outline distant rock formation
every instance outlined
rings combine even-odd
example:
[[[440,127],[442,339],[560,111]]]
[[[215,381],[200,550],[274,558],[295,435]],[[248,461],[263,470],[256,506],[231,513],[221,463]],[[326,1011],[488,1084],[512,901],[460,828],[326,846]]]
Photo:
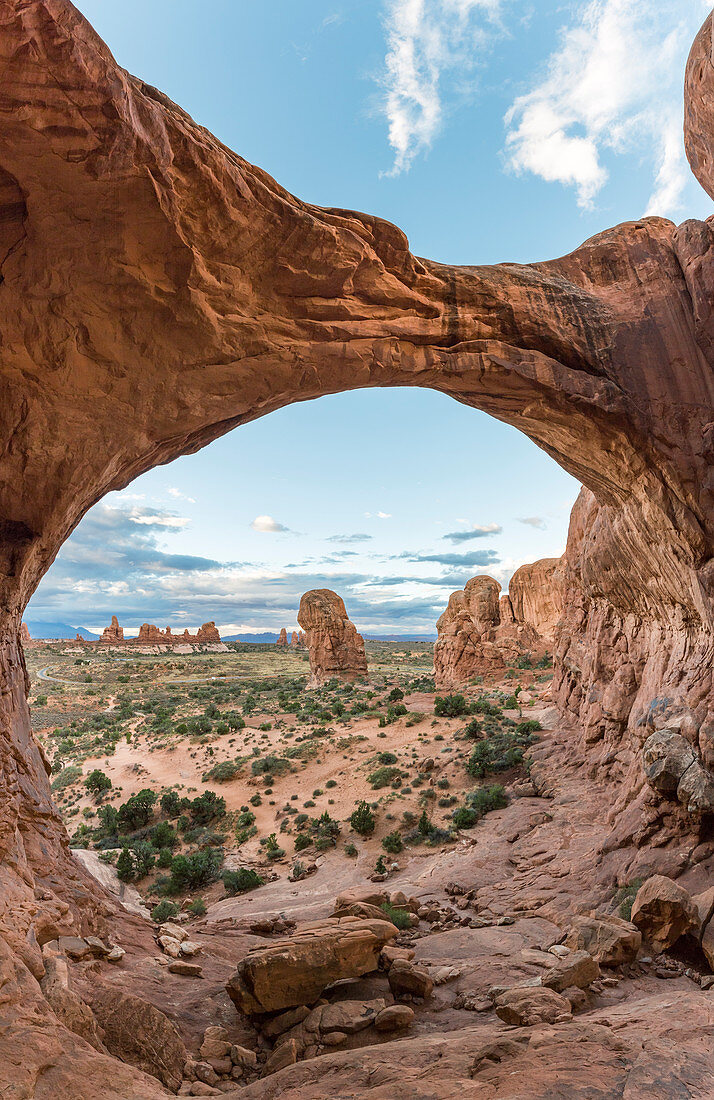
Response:
[[[297,631],[292,631],[290,643],[290,647],[298,647],[299,643],[299,639]]]
[[[23,645],[27,644],[31,641],[31,637],[28,626],[25,622],[22,622],[20,629],[20,639]]]
[[[104,629],[100,639],[100,643],[111,644],[121,644],[125,641],[123,629],[119,626],[117,616],[113,614],[110,625]]]
[[[182,634],[173,634],[170,625],[163,631],[155,625],[147,623],[142,624],[137,637],[125,637],[123,628],[119,626],[116,615],[112,615],[111,625],[105,628],[100,639],[100,644],[125,645],[173,646],[188,644],[212,644],[221,643],[221,638],[213,620],[202,625],[194,636],[186,628]],[[77,640],[81,640],[78,634]]]
[[[288,646],[287,632],[286,628],[282,628],[280,632],[279,636],[276,642],[276,646],[283,648]]]
[[[547,558],[520,567],[510,579],[508,597],[502,597],[501,604],[508,599],[511,605],[515,621],[528,624],[545,640],[552,643],[555,635],[555,630],[563,614],[564,598],[564,583],[562,558]]]
[[[552,621],[557,598],[553,591],[558,586],[557,559],[551,564],[550,560],[523,567],[518,572],[521,576],[516,585],[516,602],[508,595],[500,596],[501,587],[495,579],[484,575],[472,578],[463,590],[452,593],[447,608],[437,623],[438,637],[434,651],[434,671],[437,690],[448,690],[465,685],[472,676],[499,670],[525,653],[543,651],[547,640],[552,640],[555,625]],[[548,629],[547,638],[536,629],[535,622]],[[536,595],[529,588],[530,582],[537,585]]]
[[[363,638],[348,617],[343,600],[331,590],[320,589],[307,592],[301,598],[298,619],[299,624],[305,630],[311,670],[310,687],[318,686],[333,677],[351,682],[367,674],[367,663]]]

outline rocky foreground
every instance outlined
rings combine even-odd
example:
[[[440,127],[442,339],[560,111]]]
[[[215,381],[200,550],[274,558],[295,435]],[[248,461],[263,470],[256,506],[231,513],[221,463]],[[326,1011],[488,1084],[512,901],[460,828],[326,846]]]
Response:
[[[328,851],[309,880],[293,884],[283,876],[251,894],[215,903],[204,919],[189,921],[185,916],[156,928],[117,909],[106,926],[112,935],[62,934],[62,916],[41,934],[43,974],[38,985],[24,968],[4,969],[5,1022],[0,1030],[0,1079],[9,1096],[77,1098],[230,1095],[332,1099],[393,1096],[395,1088],[418,1100],[456,1097],[671,1098],[711,1096],[714,965],[714,841],[669,842],[653,849],[640,837],[624,837],[608,851],[601,844],[612,792],[608,778],[584,775],[571,733],[556,724],[533,749],[529,780],[516,783],[508,806],[490,814],[455,848],[410,857],[383,882],[369,882],[369,871]],[[553,724],[553,712],[540,712],[545,724]]]

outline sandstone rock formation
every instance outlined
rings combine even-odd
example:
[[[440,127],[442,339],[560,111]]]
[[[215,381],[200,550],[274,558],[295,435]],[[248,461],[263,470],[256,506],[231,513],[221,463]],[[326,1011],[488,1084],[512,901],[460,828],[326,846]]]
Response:
[[[313,1003],[327,986],[341,979],[360,977],[377,969],[380,951],[397,933],[396,926],[387,920],[369,920],[352,917],[329,918],[302,927],[290,938],[268,946],[255,948],[242,960],[227,986],[228,993],[240,1011],[249,1014],[261,1014]]]
[[[297,620],[305,632],[310,661],[311,677],[311,686],[318,686],[333,676],[350,682],[367,675],[367,663],[363,639],[347,616],[343,600],[335,593],[325,588],[305,593],[301,599]]]
[[[290,642],[290,646],[294,648],[298,647],[300,643],[299,637],[297,631],[292,631]]]
[[[554,640],[556,629],[562,615],[564,595],[561,558],[549,558],[519,567],[513,575],[509,583],[508,596],[515,622],[528,624],[537,634],[551,644]]]
[[[632,921],[642,933],[643,939],[657,951],[662,951],[670,947],[685,934],[698,931],[700,927],[700,920],[697,908],[688,892],[680,885],[663,875],[653,875],[639,889],[632,906]]]
[[[280,632],[276,645],[278,647],[286,648],[288,644],[286,628],[283,627]]]
[[[223,145],[161,92],[126,73],[69,0],[1,0],[0,75],[0,306],[3,324],[0,511],[0,965],[4,1026],[0,1047],[6,1089],[29,1096],[40,1078],[44,1096],[148,1098],[164,1094],[153,1080],[93,1049],[56,1020],[38,984],[45,972],[39,947],[61,929],[86,930],[112,912],[106,899],[71,858],[41,753],[31,734],[19,627],[25,605],[62,544],[91,504],[151,467],[195,450],[242,423],[295,401],[368,385],[431,386],[517,426],[583,483],[563,564],[564,608],[556,646],[555,697],[561,709],[584,726],[586,766],[605,769],[625,793],[612,810],[612,841],[653,836],[661,809],[650,812],[640,750],[647,736],[685,717],[693,748],[708,768],[714,751],[714,391],[714,224],[647,218],[600,233],[567,257],[530,265],[451,267],[413,257],[401,231],[373,216],[303,203]],[[566,1066],[560,1030],[530,1048],[520,1038],[495,1058],[484,1052],[484,1038],[404,1042],[398,1067],[383,1069],[381,1090],[412,1089],[415,1099],[435,1086],[464,1096],[478,1074],[493,1095],[512,1089],[515,1072],[529,1083],[550,1059]],[[676,1080],[706,1095],[712,1072],[700,1055],[711,1029],[710,996],[681,993],[664,1029],[656,1005],[613,1041],[583,1024],[582,1038],[594,1048],[576,1069],[597,1064],[613,1095],[622,1090],[623,1066],[641,1067],[643,1045]],[[692,49],[686,83],[686,140],[690,163],[703,186],[714,198],[714,74],[709,17]],[[311,1096],[334,1096],[334,1072],[364,1082],[368,1060],[317,1059]],[[285,1100],[306,1094],[297,1075],[277,1084]],[[690,826],[679,803],[670,817],[680,834]],[[561,1090],[580,1085],[563,1071]]]
[[[543,640],[530,622],[516,614],[516,607],[522,615],[524,601],[522,595],[527,583],[522,578],[517,587],[521,600],[515,606],[508,596],[499,596],[501,586],[494,578],[483,575],[469,579],[463,591],[452,593],[446,610],[437,622],[438,637],[434,651],[435,682],[439,691],[465,686],[472,676],[504,668],[508,661],[513,662],[518,656],[544,648]],[[538,605],[533,601],[525,606],[530,614]],[[545,621],[543,614],[538,621]]]
[[[26,623],[22,622],[20,628],[20,639],[23,645],[28,644],[31,640],[30,632]]]
[[[112,615],[110,626],[104,628],[103,632],[100,638],[100,643],[111,644],[121,644],[125,641],[123,628],[119,626],[117,615]]]
[[[221,638],[214,621],[204,623],[193,636],[187,629],[177,635],[173,633],[171,627],[167,626],[163,631],[155,625],[147,623],[142,624],[136,637],[125,637],[123,628],[119,626],[117,616],[113,614],[110,626],[105,628],[100,639],[100,643],[113,645],[170,646],[189,644],[212,644],[221,643]]]

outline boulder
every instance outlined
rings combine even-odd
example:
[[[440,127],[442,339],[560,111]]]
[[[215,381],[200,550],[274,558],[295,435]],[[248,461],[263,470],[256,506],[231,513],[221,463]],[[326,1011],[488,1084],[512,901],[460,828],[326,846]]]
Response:
[[[574,917],[572,926],[565,940],[566,945],[574,951],[586,950],[602,966],[613,967],[634,961],[641,947],[642,937],[641,933],[635,925],[616,916],[601,917],[589,916]]]
[[[531,986],[509,988],[498,995],[495,1002],[496,1015],[506,1023],[517,1026],[533,1026],[545,1023],[551,1024],[556,1022],[570,1019],[572,1014],[570,1001],[552,989]]]
[[[657,951],[662,951],[673,945],[683,934],[699,931],[699,917],[696,906],[688,892],[671,879],[661,875],[655,875],[648,879],[639,889],[632,907],[632,921],[642,933],[642,937]]]
[[[395,995],[402,995],[407,994],[423,998],[429,997],[433,990],[433,982],[427,970],[423,967],[418,966],[405,959],[393,959],[388,972],[388,977],[390,988]]]
[[[248,1014],[273,1012],[314,1002],[328,985],[342,979],[360,977],[377,969],[381,948],[397,935],[397,928],[389,921],[345,917],[331,918],[303,926],[291,937],[269,945],[256,947],[241,961],[226,987],[237,1008]]]
[[[656,790],[668,796],[675,796],[681,779],[686,771],[695,762],[696,754],[688,741],[677,730],[663,729],[652,734],[644,744],[642,752],[643,766],[648,783]]]
[[[103,1043],[111,1054],[155,1077],[171,1090],[177,1091],[183,1078],[183,1069],[187,1056],[186,1048],[175,1027],[165,1014],[148,1002],[132,994],[101,988],[96,993],[91,1004],[95,1016],[104,1031]]]
[[[599,966],[596,960],[585,950],[572,951],[567,957],[558,960],[553,967],[542,976],[542,985],[560,993],[570,988],[575,987],[585,989],[600,976]]]
[[[413,1023],[415,1016],[413,1009],[406,1005],[400,1004],[396,1004],[385,1007],[375,1018],[374,1025],[377,1031],[382,1032],[390,1032],[404,1029],[408,1027]]]

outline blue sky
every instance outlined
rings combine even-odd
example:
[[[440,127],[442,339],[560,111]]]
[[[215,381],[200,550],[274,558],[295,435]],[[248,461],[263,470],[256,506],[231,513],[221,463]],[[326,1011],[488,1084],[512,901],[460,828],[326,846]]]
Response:
[[[79,0],[82,9],[124,66],[167,93],[228,144],[307,201],[373,212],[402,226],[416,254],[452,263],[528,262],[564,254],[596,231],[653,212],[677,220],[711,215],[711,203],[688,171],[681,146],[682,76],[689,44],[710,6],[700,0],[579,0],[274,0],[121,0]],[[211,618],[232,631],[293,627],[300,592],[319,585],[339,590],[359,628],[371,633],[430,632],[451,591],[477,572],[488,572],[505,584],[517,564],[562,552],[577,483],[517,431],[434,392],[363,391],[293,406],[240,429],[201,452],[144,475],[122,494],[112,494],[87,514],[34,596],[26,617],[100,627],[113,611],[131,628],[146,620],[183,628]]]

